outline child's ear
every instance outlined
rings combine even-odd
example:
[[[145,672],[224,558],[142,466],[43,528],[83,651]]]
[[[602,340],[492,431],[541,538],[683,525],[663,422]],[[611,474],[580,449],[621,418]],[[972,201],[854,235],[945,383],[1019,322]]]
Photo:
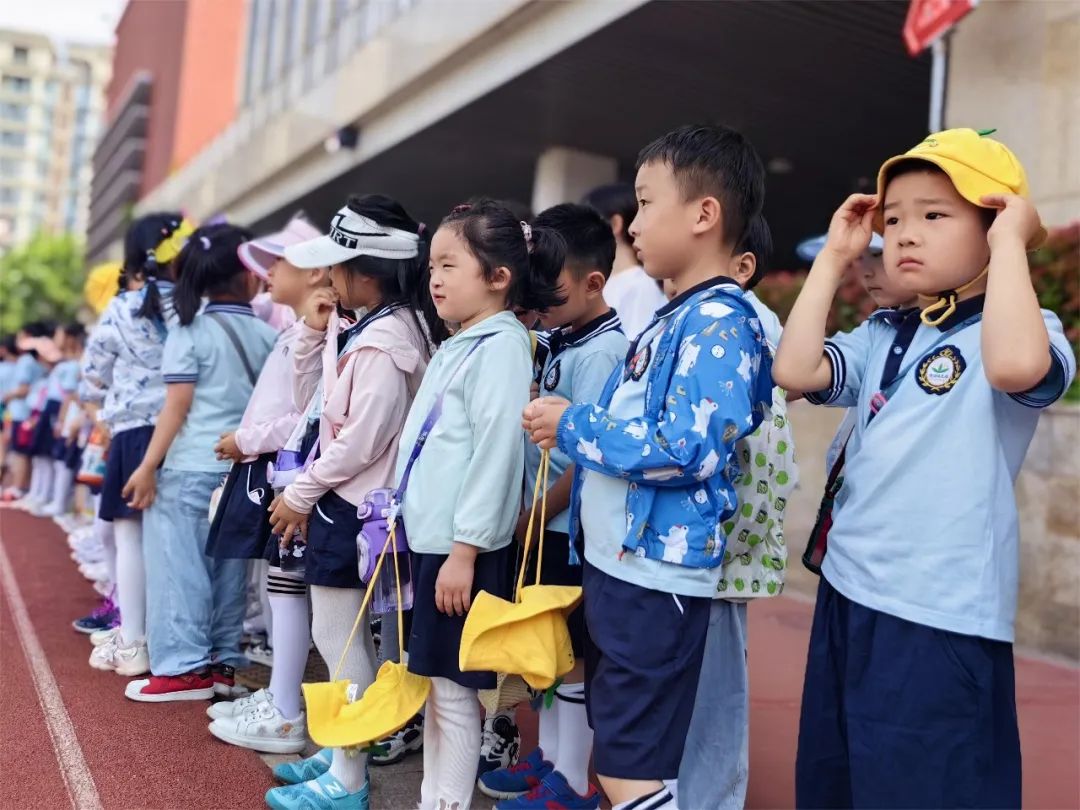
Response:
[[[598,271],[593,271],[588,273],[586,280],[585,292],[589,296],[602,295],[606,283],[606,279],[602,272]]]
[[[731,270],[730,275],[743,289],[755,273],[756,267],[756,256],[751,252],[745,252],[740,254],[736,254],[732,257]]]
[[[504,266],[500,266],[493,269],[492,276],[487,282],[489,290],[500,292],[506,291],[509,288],[512,274],[509,268]]]
[[[693,233],[705,233],[721,225],[723,217],[722,207],[718,199],[709,195],[698,201],[695,221],[693,225]]]

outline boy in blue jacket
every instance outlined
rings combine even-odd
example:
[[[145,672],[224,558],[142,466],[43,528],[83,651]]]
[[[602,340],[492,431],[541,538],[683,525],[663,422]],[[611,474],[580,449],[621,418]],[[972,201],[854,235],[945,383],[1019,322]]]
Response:
[[[655,810],[676,806],[663,781],[676,779],[698,684],[711,600],[717,586],[726,540],[720,525],[736,511],[734,443],[755,429],[771,399],[770,357],[756,313],[731,278],[737,248],[749,223],[762,209],[765,175],[756,152],[742,134],[721,126],[685,126],[658,139],[640,152],[636,182],[639,210],[629,232],[648,275],[671,280],[681,293],[657,312],[608,381],[598,404],[576,404],[548,396],[532,402],[523,420],[534,442],[545,448],[558,446],[576,465],[570,536],[582,529],[585,540],[584,590],[586,623],[591,644],[586,653],[587,703],[595,734],[594,761],[601,782],[615,809]]]

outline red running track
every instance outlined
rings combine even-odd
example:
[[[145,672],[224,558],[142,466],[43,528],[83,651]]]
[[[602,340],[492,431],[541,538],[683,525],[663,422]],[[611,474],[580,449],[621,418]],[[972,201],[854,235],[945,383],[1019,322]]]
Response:
[[[0,511],[0,537],[32,627],[55,681],[86,769],[71,768],[72,747],[64,749],[68,784],[59,762],[12,610],[12,595],[0,577],[5,592],[0,604],[0,678],[3,684],[2,717],[6,719],[0,741],[0,760],[7,765],[0,789],[0,808],[74,808],[92,810],[93,805],[70,798],[97,795],[103,808],[261,808],[271,781],[268,769],[255,753],[222,744],[207,734],[204,702],[149,705],[134,703],[123,698],[124,679],[88,668],[89,642],[70,628],[70,621],[94,607],[93,592],[70,561],[63,533],[50,522],[9,510]],[[785,808],[793,805],[792,780],[802,676],[812,605],[793,598],[780,598],[756,604],[750,609],[751,741],[749,808]],[[1017,689],[1024,762],[1024,807],[1042,810],[1080,807],[1080,668],[1017,657]],[[525,751],[535,744],[535,723],[522,712]],[[79,780],[80,775],[91,778],[90,791]]]

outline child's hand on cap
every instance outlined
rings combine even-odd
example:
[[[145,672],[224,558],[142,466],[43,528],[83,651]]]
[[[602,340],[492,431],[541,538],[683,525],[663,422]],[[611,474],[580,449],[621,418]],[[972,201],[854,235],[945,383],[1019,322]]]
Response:
[[[568,400],[556,397],[542,397],[532,401],[524,410],[522,423],[523,427],[528,433],[531,441],[542,449],[547,450],[554,449],[557,445],[556,439],[558,426],[563,414],[571,404]]]
[[[1032,242],[1042,227],[1040,217],[1036,208],[1028,199],[1014,194],[996,194],[982,197],[980,201],[983,205],[999,209],[987,235],[988,242],[993,250],[996,241],[1013,239],[1017,240],[1025,247]]]
[[[876,195],[854,194],[849,196],[832,217],[829,227],[826,243],[822,253],[831,253],[844,267],[863,253],[869,246],[873,231],[872,227],[873,213],[878,203]]]

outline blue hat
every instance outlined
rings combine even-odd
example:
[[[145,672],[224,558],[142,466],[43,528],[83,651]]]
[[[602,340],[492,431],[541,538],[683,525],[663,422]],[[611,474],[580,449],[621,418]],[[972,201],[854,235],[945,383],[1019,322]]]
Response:
[[[821,235],[805,240],[797,245],[796,252],[799,258],[805,261],[810,262],[814,261],[826,244],[827,235]],[[870,251],[876,255],[880,255],[883,251],[884,243],[883,239],[879,233],[873,233],[868,247]]]

